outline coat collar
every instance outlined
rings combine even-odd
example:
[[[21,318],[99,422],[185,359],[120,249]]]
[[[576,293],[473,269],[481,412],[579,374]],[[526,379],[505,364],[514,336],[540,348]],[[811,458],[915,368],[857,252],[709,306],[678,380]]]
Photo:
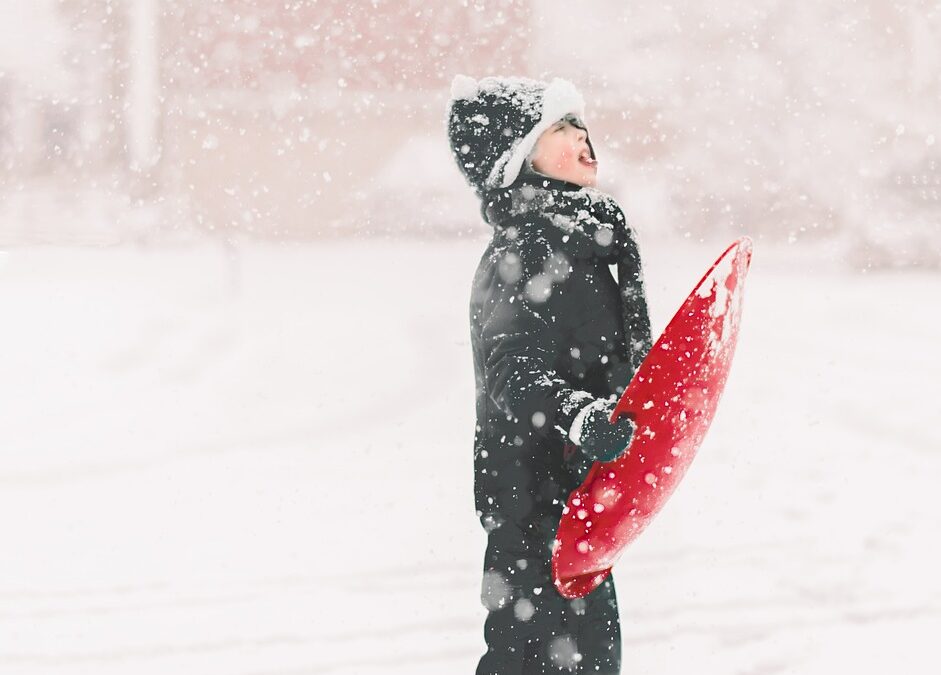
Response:
[[[595,258],[611,264],[617,262],[620,250],[626,239],[626,222],[622,211],[612,196],[597,189],[534,173],[523,173],[510,187],[489,191],[483,195],[481,211],[484,218],[494,229],[494,239],[541,236],[549,240],[553,247],[577,258]]]

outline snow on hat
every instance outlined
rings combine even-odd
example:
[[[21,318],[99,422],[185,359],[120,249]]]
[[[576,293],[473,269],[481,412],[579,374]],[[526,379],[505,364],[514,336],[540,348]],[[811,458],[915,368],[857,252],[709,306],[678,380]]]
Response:
[[[469,184],[480,194],[487,190],[510,186],[519,175],[524,162],[530,155],[540,135],[556,121],[572,114],[579,120],[584,117],[584,100],[572,83],[561,78],[554,78],[548,83],[524,77],[485,77],[478,81],[459,73],[453,79],[447,113],[447,125],[452,154]],[[592,159],[595,155],[590,142],[586,137]]]

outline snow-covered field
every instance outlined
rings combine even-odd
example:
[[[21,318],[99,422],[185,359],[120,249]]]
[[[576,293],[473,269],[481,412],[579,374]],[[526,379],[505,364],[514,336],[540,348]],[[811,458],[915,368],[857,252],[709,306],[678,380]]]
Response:
[[[0,672],[21,675],[46,673],[247,675],[472,673],[484,646],[480,582],[485,536],[475,516],[472,491],[473,381],[467,318],[469,282],[485,241],[419,243],[362,240],[301,245],[241,244],[230,258],[213,244],[178,250],[27,248],[0,254]],[[736,358],[716,420],[688,474],[663,512],[622,557],[614,571],[621,612],[625,674],[938,673],[935,641],[941,629],[941,502],[936,491],[941,469],[937,300],[941,277],[920,272],[853,275],[828,266],[815,272],[797,248],[773,249],[756,240]],[[658,331],[723,247],[641,241],[654,330]]]

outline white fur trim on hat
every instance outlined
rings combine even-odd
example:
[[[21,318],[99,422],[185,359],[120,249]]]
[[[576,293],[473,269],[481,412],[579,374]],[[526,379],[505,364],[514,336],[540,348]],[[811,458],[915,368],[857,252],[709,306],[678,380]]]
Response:
[[[478,83],[472,78],[466,75],[460,74],[456,74],[452,81],[450,91],[452,100],[461,99],[472,99],[477,96],[478,88]]]
[[[496,186],[502,168],[504,171],[499,187],[508,187],[518,176],[523,163],[535,146],[540,135],[554,123],[570,112],[584,119],[584,99],[571,82],[561,78],[554,78],[544,92],[540,120],[526,136],[514,143],[512,147],[497,160],[487,180],[487,185],[492,188]]]

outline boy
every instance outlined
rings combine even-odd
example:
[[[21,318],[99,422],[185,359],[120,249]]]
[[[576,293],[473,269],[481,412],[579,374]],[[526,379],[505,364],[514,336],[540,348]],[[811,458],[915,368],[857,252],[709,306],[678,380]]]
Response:
[[[608,421],[618,398],[652,345],[639,253],[633,234],[614,198],[594,188],[598,164],[583,121],[585,102],[572,84],[557,77],[549,83],[518,77],[487,77],[477,81],[460,74],[452,82],[447,123],[451,151],[463,175],[481,200],[481,215],[495,230],[474,275],[469,309],[476,384],[475,495],[477,514],[488,535],[481,600],[489,612],[484,628],[487,650],[478,663],[477,675],[556,672],[620,673],[620,625],[612,575],[584,599],[565,600],[551,582],[552,546],[562,509],[595,460],[608,461],[624,451],[635,429],[634,421],[622,415],[614,425]],[[609,265],[617,265],[618,281],[613,278]]]

